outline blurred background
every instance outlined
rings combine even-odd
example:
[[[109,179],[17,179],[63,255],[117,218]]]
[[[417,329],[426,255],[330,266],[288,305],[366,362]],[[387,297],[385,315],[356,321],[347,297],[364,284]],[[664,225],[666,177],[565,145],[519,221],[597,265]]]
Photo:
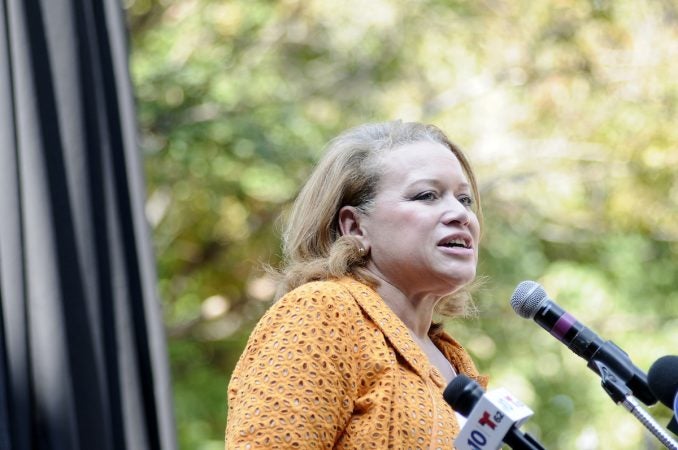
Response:
[[[610,400],[584,362],[532,322],[519,318],[508,303],[516,284],[528,278],[540,282],[559,304],[603,337],[619,344],[644,371],[662,355],[678,353],[678,4],[671,0],[479,0],[475,1],[299,0],[124,0],[131,36],[132,70],[142,135],[148,193],[146,212],[152,226],[170,353],[175,408],[181,449],[223,449],[228,379],[255,322],[270,304],[273,286],[260,267],[278,263],[280,218],[330,138],[346,128],[363,122],[398,119],[438,124],[467,153],[479,176],[485,220],[479,273],[488,279],[475,298],[480,312],[476,318],[446,321],[446,328],[466,346],[484,372],[491,374],[491,387],[506,387],[536,412],[525,428],[551,449],[660,449],[636,419]],[[661,405],[648,409],[663,426],[669,421],[669,411]]]

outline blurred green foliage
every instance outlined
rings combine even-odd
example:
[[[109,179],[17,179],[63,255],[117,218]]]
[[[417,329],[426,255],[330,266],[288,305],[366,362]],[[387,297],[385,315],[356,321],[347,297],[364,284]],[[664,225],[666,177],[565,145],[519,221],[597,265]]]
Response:
[[[516,316],[507,302],[516,284],[524,279],[537,279],[558,303],[598,333],[622,346],[642,369],[678,348],[678,82],[678,6],[672,1],[629,0],[473,1],[299,0],[125,0],[132,38],[132,75],[136,90],[148,188],[147,214],[153,230],[169,342],[180,445],[187,449],[223,449],[227,380],[254,323],[269,304],[273,287],[261,268],[262,263],[276,264],[280,255],[278,221],[321,152],[325,142],[346,127],[364,122],[399,118],[438,124],[467,152],[480,178],[486,224],[479,271],[489,279],[475,297],[481,313],[475,319],[449,321],[446,327],[466,345],[483,371],[492,375],[491,385],[507,387],[537,412],[526,428],[551,449],[656,449],[658,445],[632,416],[609,399],[585,363],[535,325]],[[668,422],[669,412],[660,406],[649,410],[662,423]]]

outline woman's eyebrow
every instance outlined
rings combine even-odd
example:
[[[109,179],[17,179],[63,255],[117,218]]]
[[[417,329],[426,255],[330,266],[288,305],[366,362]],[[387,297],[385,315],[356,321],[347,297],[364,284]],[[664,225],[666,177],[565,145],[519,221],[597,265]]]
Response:
[[[424,178],[422,179],[418,179],[414,180],[406,185],[406,187],[413,187],[419,184],[423,184],[432,185],[436,187],[445,187],[445,182],[438,179],[432,178]],[[455,186],[455,190],[466,190],[470,189],[470,184],[464,181],[460,183]]]

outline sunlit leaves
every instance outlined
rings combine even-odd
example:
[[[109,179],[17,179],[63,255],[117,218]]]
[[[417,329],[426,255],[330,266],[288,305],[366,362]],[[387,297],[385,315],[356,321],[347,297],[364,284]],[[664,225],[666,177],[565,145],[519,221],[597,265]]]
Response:
[[[563,307],[624,348],[642,369],[678,347],[678,149],[678,11],[672,2],[583,0],[465,2],[432,0],[400,1],[126,0],[132,34],[132,74],[135,85],[148,188],[147,216],[153,227],[159,278],[170,342],[180,438],[185,448],[217,448],[224,434],[226,381],[250,329],[273,294],[272,283],[262,269],[263,262],[275,265],[280,256],[279,219],[331,136],[356,123],[398,118],[437,123],[468,153],[479,177],[486,217],[479,270],[489,279],[475,297],[481,312],[478,319],[451,321],[449,328],[471,351],[482,369],[492,375],[491,386],[506,386],[538,412],[528,425],[549,448],[641,448],[646,433],[623,409],[612,404],[585,363],[535,325],[515,316],[507,303],[514,286],[525,278],[539,280]]]

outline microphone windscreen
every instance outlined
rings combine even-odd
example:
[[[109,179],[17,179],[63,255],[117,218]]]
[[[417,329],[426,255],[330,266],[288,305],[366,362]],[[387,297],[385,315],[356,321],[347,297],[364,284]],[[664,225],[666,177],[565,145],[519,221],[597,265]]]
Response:
[[[650,390],[655,396],[660,401],[669,408],[673,408],[674,399],[678,393],[678,356],[672,355],[668,355],[660,358],[652,364],[648,372],[648,383]]]
[[[484,392],[482,388],[477,382],[462,374],[459,374],[450,382],[443,392],[443,396],[447,403],[456,411],[467,418],[475,405],[482,396]]]
[[[538,310],[541,303],[549,298],[542,286],[534,281],[522,281],[516,288],[510,300],[512,308],[521,317],[529,319],[533,318]]]

